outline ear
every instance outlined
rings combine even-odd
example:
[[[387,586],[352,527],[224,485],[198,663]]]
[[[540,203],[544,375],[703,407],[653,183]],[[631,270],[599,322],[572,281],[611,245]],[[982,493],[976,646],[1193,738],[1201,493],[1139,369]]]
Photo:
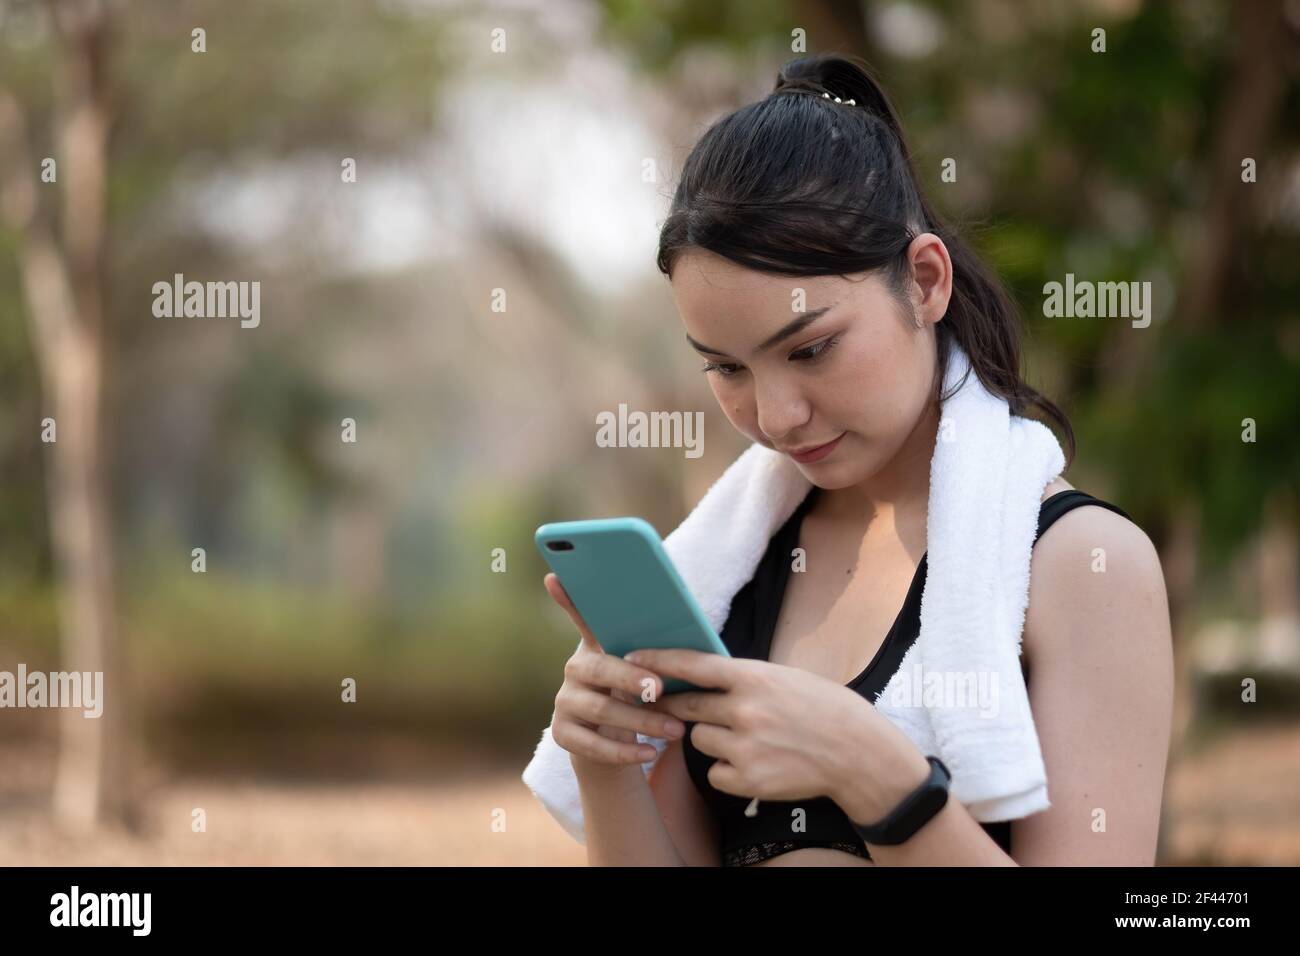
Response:
[[[938,322],[946,314],[951,296],[953,274],[950,256],[942,240],[935,233],[926,232],[915,237],[909,245],[908,256],[912,274],[911,300],[918,322],[931,325]]]

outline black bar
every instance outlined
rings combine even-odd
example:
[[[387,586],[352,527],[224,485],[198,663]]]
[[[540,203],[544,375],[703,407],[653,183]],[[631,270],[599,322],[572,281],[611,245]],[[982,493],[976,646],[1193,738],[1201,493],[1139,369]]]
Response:
[[[7,943],[36,938],[52,942],[75,933],[80,942],[152,940],[206,943],[375,941],[384,938],[452,942],[448,930],[477,931],[486,942],[518,937],[535,945],[559,944],[574,933],[588,942],[661,941],[690,926],[720,934],[772,933],[784,926],[830,934],[871,930],[872,938],[887,939],[898,933],[918,941],[987,941],[991,934],[1046,932],[1059,941],[1102,936],[1156,939],[1171,931],[1229,943],[1255,930],[1285,931],[1294,920],[1285,910],[1295,883],[1295,868],[987,868],[979,869],[853,868],[669,869],[515,868],[104,868],[0,868],[0,921]],[[148,935],[142,934],[144,896],[132,898],[141,908],[126,910],[123,897],[114,897],[119,926],[51,926],[52,917],[70,922],[73,886],[78,887],[78,919],[98,911],[103,894],[149,894]],[[1148,925],[1119,924],[1137,918]],[[1240,926],[1219,921],[1244,918]]]

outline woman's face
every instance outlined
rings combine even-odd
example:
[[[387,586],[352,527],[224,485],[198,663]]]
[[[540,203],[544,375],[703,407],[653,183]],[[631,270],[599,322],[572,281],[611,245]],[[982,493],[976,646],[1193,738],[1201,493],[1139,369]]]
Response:
[[[920,329],[877,274],[788,278],[758,273],[697,247],[684,252],[673,271],[672,290],[691,345],[704,357],[710,386],[732,425],[755,442],[789,455],[812,482],[826,489],[843,488],[871,478],[890,462],[925,415],[933,394],[936,356],[934,325],[946,312],[952,273],[946,250],[938,238],[926,233],[914,240],[911,253],[917,280],[911,300]],[[836,445],[816,460],[802,460],[792,454],[832,442]]]

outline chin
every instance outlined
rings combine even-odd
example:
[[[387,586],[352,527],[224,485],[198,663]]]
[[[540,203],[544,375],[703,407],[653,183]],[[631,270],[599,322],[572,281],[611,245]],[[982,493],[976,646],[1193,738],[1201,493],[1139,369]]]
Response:
[[[865,461],[858,459],[825,464],[817,463],[800,467],[811,481],[816,476],[815,483],[825,490],[836,490],[855,486],[874,477],[881,469],[881,463],[876,461]]]
[[[829,468],[819,471],[815,470],[816,478],[805,469],[804,473],[807,478],[823,490],[836,490],[853,486],[857,482],[839,476],[843,473],[838,469]]]

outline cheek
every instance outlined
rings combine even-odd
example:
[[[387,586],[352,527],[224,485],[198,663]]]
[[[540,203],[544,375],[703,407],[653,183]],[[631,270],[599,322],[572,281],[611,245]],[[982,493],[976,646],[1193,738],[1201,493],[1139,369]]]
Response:
[[[873,343],[847,352],[826,381],[827,388],[824,394],[834,403],[835,411],[843,416],[842,425],[851,429],[855,421],[863,432],[883,437],[895,429],[906,429],[919,406],[924,403],[926,377],[917,370],[915,357],[909,350],[887,341]]]
[[[710,387],[720,408],[731,424],[736,430],[765,445],[767,441],[761,437],[757,427],[755,407],[749,390],[718,380],[715,376],[710,378]]]
[[[708,374],[708,383],[718,405],[730,421],[734,423],[743,411],[745,404],[740,392],[733,387],[729,387],[727,383],[714,374]]]

